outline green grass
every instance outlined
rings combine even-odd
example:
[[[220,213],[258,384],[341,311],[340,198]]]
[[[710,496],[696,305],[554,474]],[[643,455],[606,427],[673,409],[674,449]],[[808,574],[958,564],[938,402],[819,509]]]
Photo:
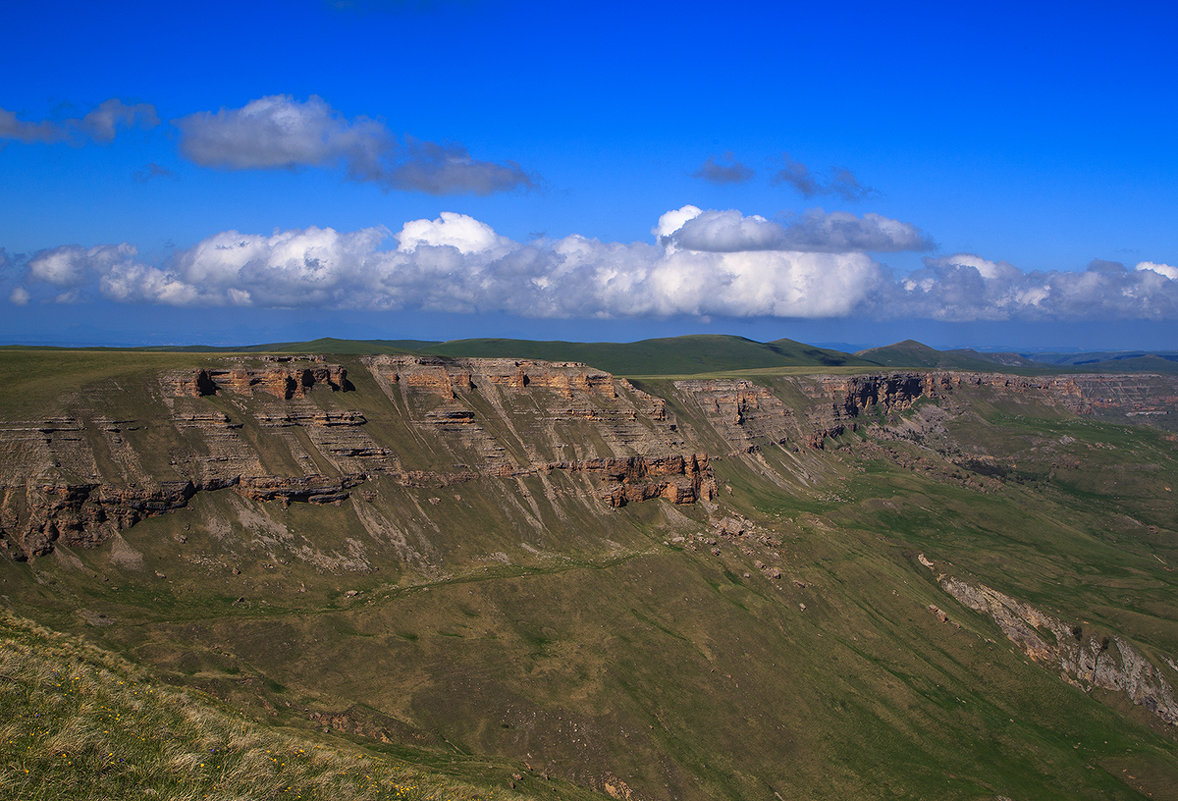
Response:
[[[339,355],[382,354],[424,354],[471,357],[496,357],[583,362],[622,376],[682,376],[764,370],[784,367],[835,368],[846,366],[910,369],[949,369],[1036,375],[1069,372],[1096,373],[1150,373],[1173,374],[1178,372],[1178,359],[1173,352],[1145,353],[1042,354],[1033,358],[1011,353],[992,354],[963,349],[939,351],[912,339],[851,354],[785,339],[762,343],[731,335],[690,335],[625,343],[544,341],[481,338],[440,342],[423,340],[349,340],[329,337],[308,341],[226,346],[151,346],[132,348],[95,347],[86,350],[91,359],[103,360],[107,355],[133,353],[180,353],[238,355],[269,353],[305,353]],[[77,353],[81,351],[50,347],[0,346],[0,352],[38,352],[44,355]]]
[[[848,354],[809,346],[788,340],[761,343],[735,336],[697,335],[626,343],[541,342],[518,340],[479,339],[447,342],[422,348],[422,352],[453,356],[526,358],[559,361],[579,361],[618,375],[660,375],[693,374],[740,369],[762,369],[767,367],[866,364]]]
[[[940,351],[913,340],[906,340],[891,345],[873,348],[857,352],[856,356],[885,366],[910,368],[915,367],[963,370],[977,370],[991,372],[1006,372],[1013,369],[1019,372],[1050,372],[1050,365],[1036,363],[1029,359],[1013,354],[987,354],[968,349],[960,349]]]
[[[0,611],[0,784],[11,801],[66,798],[76,801],[153,797],[163,799],[352,799],[356,801],[518,798],[503,787],[473,785],[420,770],[399,760],[336,740],[329,742],[276,730],[228,711],[210,697],[153,683],[145,673],[117,657]]]
[[[316,353],[338,355],[415,353],[467,357],[498,357],[582,362],[618,375],[642,374],[657,375],[697,374],[721,371],[799,366],[824,367],[872,364],[848,354],[787,340],[762,343],[735,336],[699,335],[618,343],[549,342],[502,339],[476,339],[439,342],[408,340],[343,340],[327,338],[312,341],[226,347],[160,347],[129,350],[103,348],[84,352],[86,362],[103,366],[87,374],[94,379],[110,372],[113,366],[138,362],[147,367],[153,360],[139,355],[155,352],[201,354]],[[36,361],[73,373],[74,362],[83,352],[49,348],[37,349],[9,348],[0,364],[15,353],[20,364]]]

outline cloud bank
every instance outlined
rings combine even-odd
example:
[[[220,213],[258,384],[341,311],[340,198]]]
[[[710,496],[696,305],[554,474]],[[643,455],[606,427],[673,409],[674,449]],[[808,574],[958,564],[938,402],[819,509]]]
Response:
[[[1178,320],[1178,268],[1143,261],[1132,271],[1120,263],[1095,260],[1082,271],[1024,271],[1004,261],[991,261],[970,253],[926,259],[924,267],[899,279],[874,300],[876,314],[893,304],[908,316],[947,321],[962,321],[1115,319]]]
[[[80,118],[71,118],[60,121],[44,120],[33,122],[20,120],[14,112],[0,109],[0,140],[5,139],[26,143],[49,143],[68,142],[79,145],[87,139],[102,143],[110,143],[120,130],[134,127],[151,128],[157,126],[160,121],[154,106],[146,103],[127,104],[116,98],[111,98],[100,104]]]
[[[301,103],[287,94],[259,98],[238,109],[223,108],[216,112],[200,112],[172,121],[180,133],[180,154],[200,166],[232,170],[297,168],[302,167],[340,167],[352,180],[376,183],[387,190],[410,190],[442,195],[466,193],[480,195],[535,186],[535,179],[513,161],[498,163],[474,159],[463,145],[454,143],[440,144],[408,137],[401,142],[383,123],[363,116],[348,120],[317,95]]]
[[[535,318],[613,318],[691,316],[890,319],[911,317],[946,321],[1131,319],[1178,320],[1178,267],[1143,261],[1133,270],[1112,262],[1094,262],[1082,271],[1029,271],[971,254],[929,257],[911,274],[895,275],[868,252],[928,249],[928,239],[911,225],[874,214],[853,215],[815,210],[781,223],[731,210],[705,210],[688,206],[666,212],[653,227],[653,242],[606,242],[578,235],[517,243],[474,217],[452,212],[404,223],[396,233],[381,226],[348,232],[312,227],[263,235],[226,231],[214,235],[158,265],[145,262],[132,245],[64,246],[9,260],[7,290],[10,303],[75,302],[98,297],[119,302],[196,306],[311,307],[511,314]]]

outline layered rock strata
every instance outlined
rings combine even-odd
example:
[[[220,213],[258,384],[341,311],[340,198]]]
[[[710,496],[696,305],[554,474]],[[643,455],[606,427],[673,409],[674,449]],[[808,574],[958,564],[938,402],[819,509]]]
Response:
[[[480,478],[511,478],[560,471],[592,480],[587,490],[615,507],[656,497],[683,504],[711,498],[715,486],[707,450],[722,456],[751,453],[768,444],[821,449],[827,438],[855,428],[866,413],[905,410],[921,399],[944,403],[964,389],[1024,397],[1080,413],[1170,415],[1178,403],[1178,380],[1164,377],[1087,375],[1032,377],[941,371],[783,377],[766,386],[746,379],[681,380],[672,385],[696,426],[687,432],[667,411],[667,402],[611,375],[579,363],[381,355],[362,358],[366,394],[353,409],[339,405],[357,391],[344,367],[316,357],[276,356],[223,359],[212,367],[161,372],[149,397],[127,405],[116,387],[106,387],[103,403],[82,398],[36,420],[0,420],[0,532],[14,554],[24,557],[46,553],[56,541],[89,546],[148,516],[182,507],[196,491],[227,488],[261,501],[332,503],[344,500],[358,484],[376,477],[407,487],[443,487]],[[374,412],[382,418],[378,427],[368,421]]]
[[[230,391],[242,394],[262,392],[287,400],[297,397],[301,398],[317,387],[326,387],[334,391],[348,391],[354,388],[347,378],[347,371],[340,366],[327,364],[307,366],[292,364],[293,357],[269,357],[268,360],[280,363],[261,367],[218,369],[202,369],[194,371],[175,371],[165,376],[164,381],[176,396],[201,397],[216,394],[220,391]]]
[[[1162,671],[1123,638],[1087,631],[1080,625],[1063,621],[982,584],[972,585],[952,576],[940,576],[939,583],[942,588],[964,605],[991,618],[1009,639],[1034,661],[1060,670],[1066,678],[1086,690],[1095,687],[1125,694],[1133,703],[1143,707],[1171,725],[1178,725],[1178,705],[1173,688]]]
[[[1130,418],[1157,418],[1173,416],[1178,410],[1178,377],[1151,375],[1077,375],[1028,377],[1003,374],[948,371],[930,371],[846,376],[808,376],[795,379],[796,386],[816,403],[808,413],[812,431],[809,444],[820,449],[826,437],[839,435],[848,430],[855,430],[862,415],[873,412],[886,413],[908,409],[919,399],[941,401],[964,387],[987,391],[999,396],[1021,398],[1058,407],[1077,415],[1108,414]]]
[[[582,364],[507,360],[458,360],[406,357],[371,357],[364,364],[382,394],[361,399],[365,409],[376,409],[383,424],[374,428],[363,410],[337,406],[355,390],[344,367],[314,358],[270,357],[161,374],[151,401],[158,411],[142,422],[127,415],[93,415],[83,403],[77,413],[33,421],[0,423],[0,532],[14,557],[25,558],[49,553],[57,542],[86,548],[145,518],[181,508],[198,492],[227,489],[259,502],[339,503],[362,483],[377,478],[405,487],[445,487],[482,478],[500,479],[561,472],[588,480],[587,490],[612,507],[658,498],[681,504],[712,497],[714,486],[708,457],[686,448],[662,400]],[[410,445],[412,458],[399,452]]]
[[[746,379],[689,379],[675,382],[676,389],[696,407],[730,449],[728,453],[748,453],[767,443],[783,444],[799,435],[799,422],[794,411],[767,388]]]

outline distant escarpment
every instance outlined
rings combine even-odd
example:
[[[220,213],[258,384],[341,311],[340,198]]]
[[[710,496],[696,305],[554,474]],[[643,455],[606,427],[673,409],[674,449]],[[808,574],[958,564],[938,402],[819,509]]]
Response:
[[[951,371],[930,371],[848,376],[817,376],[796,379],[797,387],[816,403],[810,414],[813,431],[810,445],[821,448],[824,439],[856,428],[861,417],[867,414],[906,410],[919,400],[944,401],[963,388],[988,393],[991,397],[1025,400],[1059,408],[1070,413],[1128,419],[1139,418],[1159,423],[1178,412],[1178,378],[1172,376],[1078,375],[1029,377],[1004,374]]]
[[[771,444],[795,453],[822,450],[826,441],[878,415],[905,411],[921,401],[950,405],[960,392],[1026,399],[1083,414],[1113,414],[1155,420],[1171,414],[1178,403],[1178,380],[1153,376],[1054,376],[1041,378],[941,371],[779,377],[761,382],[745,378],[690,379],[668,382],[660,397],[612,375],[576,362],[376,355],[339,365],[315,356],[223,357],[205,366],[157,371],[126,384],[110,379],[70,393],[36,419],[0,419],[0,533],[14,557],[25,558],[49,553],[56,543],[91,547],[145,518],[182,508],[198,492],[228,490],[259,502],[342,504],[361,485],[376,482],[413,489],[492,481],[505,485],[534,476],[563,476],[577,484],[576,494],[613,508],[655,499],[688,505],[715,495],[714,458],[750,455]]]
[[[789,376],[762,383],[743,378],[687,379],[674,382],[676,390],[722,439],[730,453],[749,452],[766,443],[803,445],[822,450],[827,439],[856,429],[867,417],[906,411],[919,401],[950,402],[956,394],[982,392],[994,397],[1039,403],[1076,414],[1163,422],[1163,418],[1178,414],[1178,378],[1166,376],[1084,375],[1033,377],[955,371],[900,371],[873,374]]]

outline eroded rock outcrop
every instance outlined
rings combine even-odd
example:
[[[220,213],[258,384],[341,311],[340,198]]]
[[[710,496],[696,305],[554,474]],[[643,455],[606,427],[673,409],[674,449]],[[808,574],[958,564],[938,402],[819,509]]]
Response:
[[[1103,414],[1146,419],[1168,417],[1178,413],[1178,377],[1150,375],[1113,375],[1015,376],[1006,374],[953,371],[929,371],[845,376],[808,376],[795,379],[796,386],[817,404],[808,412],[812,431],[809,444],[822,449],[824,439],[858,428],[858,418],[870,412],[887,413],[906,410],[919,400],[945,401],[964,387],[1057,407],[1075,414]]]
[[[580,395],[597,395],[607,399],[617,399],[619,378],[577,362],[547,362],[496,358],[478,359],[446,359],[441,357],[380,355],[366,358],[366,363],[388,383],[435,394],[444,399],[456,399],[459,392],[466,392],[487,385],[518,391],[547,389],[564,398],[571,399]]]
[[[550,462],[640,455],[660,457],[690,452],[666,412],[666,401],[636,388],[628,382],[579,363],[505,359],[455,359],[380,355],[363,359],[379,386],[398,407],[408,410],[410,424],[432,438],[438,437],[457,463],[480,465],[487,472],[521,469]]]
[[[939,585],[965,606],[991,617],[1007,637],[1034,661],[1060,669],[1066,678],[1084,688],[1096,687],[1123,693],[1135,703],[1149,710],[1170,725],[1178,725],[1178,705],[1173,688],[1162,670],[1124,639],[1085,630],[1081,625],[1063,621],[982,584],[972,585],[952,576],[940,576]]]
[[[0,532],[7,537],[14,556],[20,558],[48,554],[59,540],[68,545],[86,547],[100,544],[116,531],[126,528],[147,517],[183,507],[197,490],[190,481],[165,483],[145,488],[123,487],[119,488],[92,484],[32,484],[21,487],[0,487]]]
[[[226,391],[244,394],[263,392],[282,399],[303,398],[315,388],[326,387],[333,391],[351,391],[354,387],[348,379],[346,369],[336,364],[319,364],[303,365],[296,362],[294,357],[271,357],[265,359],[272,363],[261,366],[247,366],[224,368],[209,368],[187,371],[172,371],[163,377],[164,384],[175,396],[202,397]]]
[[[101,544],[116,533],[144,519],[183,508],[197,492],[231,489],[248,498],[261,501],[332,503],[346,499],[350,489],[362,482],[363,476],[352,475],[339,477],[317,476],[240,476],[198,483],[189,480],[167,481],[145,487],[92,484],[29,484],[22,487],[0,487],[0,533],[8,539],[11,555],[21,559],[50,553],[58,542],[71,547],[93,547]]]
[[[701,499],[710,500],[715,494],[715,481],[706,455],[695,454],[688,456],[677,455],[661,458],[638,457],[598,459],[576,462],[561,462],[548,465],[548,470],[568,470],[596,475],[607,488],[602,496],[614,507],[620,507],[632,502],[640,502],[656,498],[662,498],[678,504],[689,504]]]

